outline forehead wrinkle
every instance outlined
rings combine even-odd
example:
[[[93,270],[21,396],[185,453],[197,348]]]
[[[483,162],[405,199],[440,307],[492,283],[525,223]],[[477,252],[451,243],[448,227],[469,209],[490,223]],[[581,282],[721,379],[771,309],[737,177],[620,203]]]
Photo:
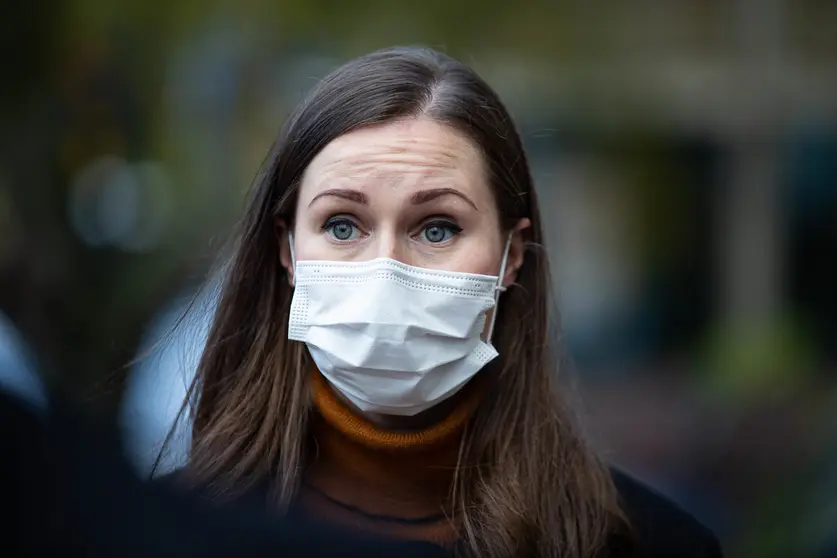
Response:
[[[393,180],[397,182],[405,176],[419,177],[424,181],[434,182],[439,181],[449,183],[453,181],[460,183],[468,180],[467,173],[460,165],[450,164],[444,161],[429,160],[425,157],[417,156],[393,158],[385,154],[380,154],[375,156],[358,159],[348,157],[328,163],[321,168],[317,182],[332,184],[343,182]]]
[[[370,165],[390,164],[397,165],[410,165],[421,167],[447,169],[458,169],[465,161],[452,150],[443,150],[435,149],[418,151],[409,147],[401,147],[394,145],[382,145],[380,146],[371,146],[366,149],[350,152],[326,162],[323,166],[323,170],[329,170],[335,167],[344,167],[348,170],[365,168]]]
[[[365,187],[373,181],[400,184],[405,176],[414,176],[423,183],[432,182],[441,186],[460,185],[467,191],[473,186],[472,182],[486,180],[480,153],[471,143],[443,128],[441,137],[426,137],[420,132],[414,135],[385,133],[383,137],[357,136],[358,132],[335,139],[313,162],[305,174],[319,187],[339,187],[340,182],[349,187]]]
[[[460,169],[456,166],[445,166],[426,161],[392,161],[384,159],[376,160],[357,161],[341,164],[335,164],[323,169],[321,175],[333,177],[359,178],[376,177],[392,175],[419,175],[429,177],[449,178],[460,174]]]

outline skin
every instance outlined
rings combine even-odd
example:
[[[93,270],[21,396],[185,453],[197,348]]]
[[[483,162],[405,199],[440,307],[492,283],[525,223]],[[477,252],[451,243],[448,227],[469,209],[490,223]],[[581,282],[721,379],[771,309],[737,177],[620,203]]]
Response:
[[[497,276],[509,232],[500,227],[500,217],[487,179],[482,155],[472,142],[455,130],[425,118],[398,121],[351,132],[332,141],[312,160],[302,180],[296,211],[294,232],[295,256],[299,260],[363,261],[384,257],[418,267]],[[419,428],[444,416],[456,401],[447,401],[414,417],[396,417],[366,414],[367,418],[383,426],[402,429]],[[501,283],[505,286],[513,285],[524,256],[523,232],[531,225],[528,219],[521,219],[513,229],[506,270]],[[293,285],[293,273],[286,223],[281,223],[281,261]]]

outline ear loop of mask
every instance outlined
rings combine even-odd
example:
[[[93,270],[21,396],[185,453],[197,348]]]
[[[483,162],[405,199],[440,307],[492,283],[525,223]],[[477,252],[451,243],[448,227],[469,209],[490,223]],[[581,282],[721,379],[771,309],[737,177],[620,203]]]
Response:
[[[288,235],[289,249],[292,266],[292,270],[295,276],[295,268],[296,262],[295,258],[294,243],[293,235],[292,231],[288,228]]]
[[[511,243],[513,236],[513,230],[508,236],[503,255],[496,287],[495,286],[494,300],[495,304],[492,313],[488,332],[486,336],[486,342],[491,343],[499,306],[499,299],[502,292],[506,291],[506,288],[503,284]]]

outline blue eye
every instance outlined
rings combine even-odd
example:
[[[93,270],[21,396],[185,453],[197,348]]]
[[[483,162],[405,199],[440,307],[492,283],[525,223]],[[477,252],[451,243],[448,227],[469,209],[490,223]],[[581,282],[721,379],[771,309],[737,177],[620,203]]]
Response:
[[[421,233],[423,240],[435,244],[442,243],[448,241],[461,232],[461,228],[454,224],[449,222],[434,222],[426,225]]]
[[[323,227],[323,230],[327,231],[333,238],[339,241],[346,241],[353,240],[358,231],[357,226],[351,221],[345,218],[335,218],[327,221]]]

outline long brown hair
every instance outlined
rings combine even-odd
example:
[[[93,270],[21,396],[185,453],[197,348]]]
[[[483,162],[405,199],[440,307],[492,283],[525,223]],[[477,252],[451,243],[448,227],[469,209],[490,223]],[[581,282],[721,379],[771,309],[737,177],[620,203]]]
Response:
[[[494,557],[533,556],[591,557],[597,553],[621,517],[610,475],[584,441],[561,396],[557,380],[559,356],[554,349],[557,333],[551,326],[552,291],[536,193],[521,139],[505,107],[490,87],[468,67],[440,53],[424,48],[391,48],[350,61],[322,80],[286,121],[253,188],[236,239],[208,339],[188,400],[192,402],[192,439],[187,473],[192,480],[220,495],[240,494],[264,478],[271,478],[273,499],[285,509],[296,496],[304,466],[309,406],[308,375],[313,365],[304,344],[286,339],[292,289],[280,261],[279,219],[292,223],[301,176],[315,155],[332,140],[350,131],[399,118],[422,116],[449,125],[469,137],[482,151],[504,227],[510,228],[523,217],[531,220],[525,257],[515,285],[502,296],[494,340],[501,356],[480,373],[488,387],[482,405],[470,421],[461,444],[459,466],[452,488],[461,538],[457,550],[460,555]]]

